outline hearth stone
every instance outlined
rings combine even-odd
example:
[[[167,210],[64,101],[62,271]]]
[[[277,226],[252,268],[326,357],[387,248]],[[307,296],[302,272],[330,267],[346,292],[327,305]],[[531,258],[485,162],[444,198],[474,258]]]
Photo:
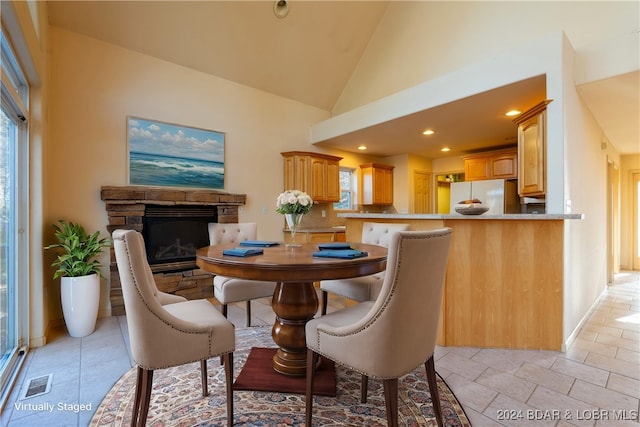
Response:
[[[116,229],[132,229],[143,232],[145,212],[147,205],[204,206],[215,206],[217,211],[217,223],[231,223],[238,222],[238,207],[246,204],[246,195],[228,193],[215,190],[193,189],[183,189],[137,186],[102,186],[100,199],[104,200],[109,222],[106,230],[111,234]],[[211,275],[197,268],[174,272],[160,272],[153,274],[157,286],[160,291],[183,296],[189,299],[213,298],[213,280]],[[110,250],[110,292],[111,314],[115,316],[125,314],[120,281],[113,249]]]

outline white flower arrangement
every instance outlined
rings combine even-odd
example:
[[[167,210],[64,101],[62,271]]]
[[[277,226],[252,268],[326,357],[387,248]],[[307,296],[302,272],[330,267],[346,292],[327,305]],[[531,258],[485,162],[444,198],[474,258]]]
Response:
[[[276,212],[282,214],[308,214],[313,205],[313,200],[307,193],[297,190],[287,190],[278,196],[276,204]]]

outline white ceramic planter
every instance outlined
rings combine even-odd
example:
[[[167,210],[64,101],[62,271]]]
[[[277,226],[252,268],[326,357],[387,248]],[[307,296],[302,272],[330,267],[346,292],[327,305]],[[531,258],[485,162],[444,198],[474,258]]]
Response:
[[[100,281],[98,273],[92,275],[77,277],[61,277],[61,296],[63,313],[68,332],[73,337],[83,337],[91,334],[95,329],[99,305],[100,291]]]

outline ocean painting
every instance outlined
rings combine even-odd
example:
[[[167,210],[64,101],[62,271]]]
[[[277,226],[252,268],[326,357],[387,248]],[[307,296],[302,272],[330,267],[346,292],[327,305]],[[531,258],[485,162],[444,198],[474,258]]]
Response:
[[[129,184],[136,185],[195,187],[213,189],[224,189],[224,147],[225,137],[224,133],[129,117],[128,122],[129,164]]]

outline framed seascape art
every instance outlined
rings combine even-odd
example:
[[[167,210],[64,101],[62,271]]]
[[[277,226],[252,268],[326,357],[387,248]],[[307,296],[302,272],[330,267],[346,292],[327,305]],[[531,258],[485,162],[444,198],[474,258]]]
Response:
[[[154,121],[128,116],[127,123],[129,166],[129,185],[144,185],[206,188],[211,189],[224,189],[224,178],[225,174],[224,155],[225,133]]]

